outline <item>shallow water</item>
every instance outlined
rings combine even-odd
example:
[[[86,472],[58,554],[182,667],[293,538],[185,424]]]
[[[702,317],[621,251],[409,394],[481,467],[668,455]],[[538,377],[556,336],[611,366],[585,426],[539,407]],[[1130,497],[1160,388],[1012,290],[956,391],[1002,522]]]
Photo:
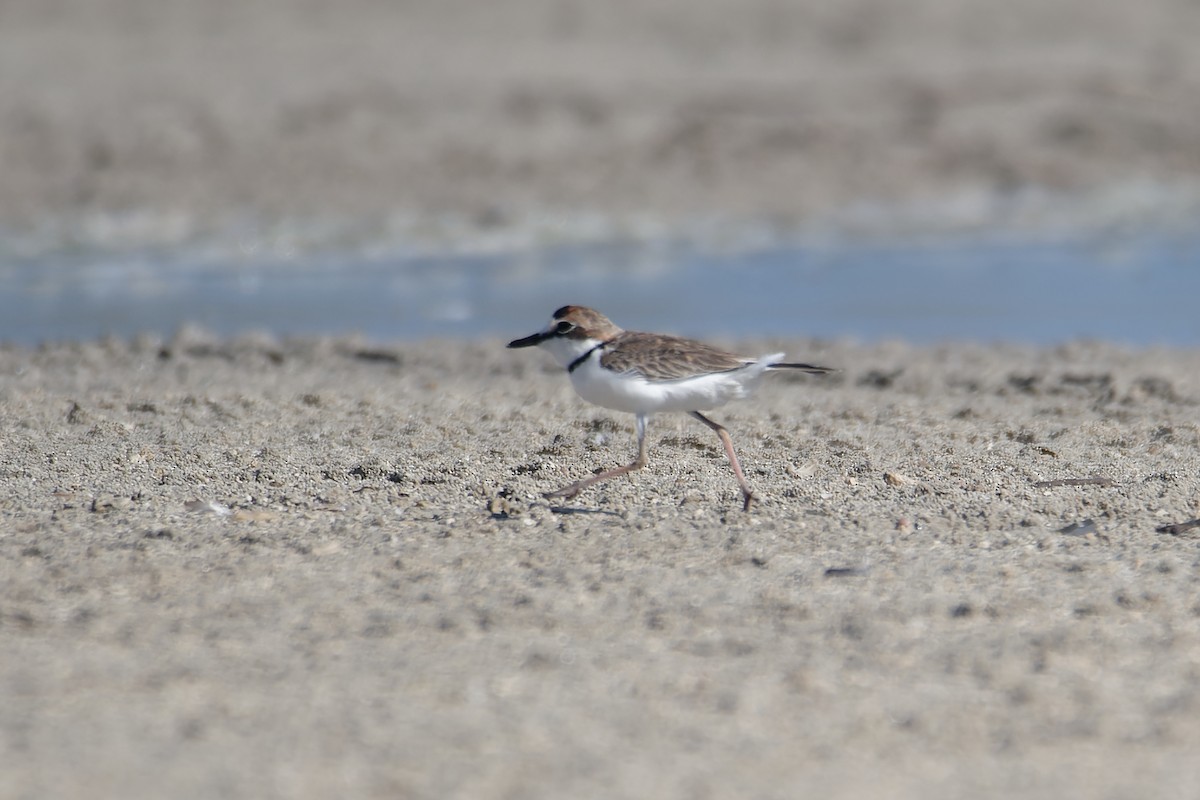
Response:
[[[223,335],[256,330],[282,335],[359,333],[378,340],[521,335],[541,325],[553,309],[568,302],[596,306],[625,326],[695,335],[847,337],[861,339],[1013,341],[1046,344],[1085,337],[1141,345],[1200,345],[1200,238],[1174,235],[1129,235],[1104,238],[926,240],[867,244],[850,241],[788,242],[721,248],[671,241],[519,247],[476,254],[393,251],[382,255],[355,248],[343,252],[227,257],[189,248],[0,257],[0,341],[24,343],[150,332],[168,336],[187,322]]]

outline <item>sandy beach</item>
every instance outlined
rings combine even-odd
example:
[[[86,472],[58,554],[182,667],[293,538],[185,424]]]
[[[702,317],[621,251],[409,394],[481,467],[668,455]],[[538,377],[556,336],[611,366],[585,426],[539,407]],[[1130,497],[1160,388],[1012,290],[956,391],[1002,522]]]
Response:
[[[774,376],[752,400],[712,412],[730,431],[758,500],[746,514],[717,437],[682,414],[652,420],[650,466],[556,506],[541,494],[632,457],[633,418],[583,404],[545,353],[505,350],[503,340],[376,343],[346,338],[213,337],[190,328],[174,336],[0,347],[0,797],[761,798],[1195,798],[1200,784],[1200,528],[1183,524],[1200,517],[1200,351],[1081,342],[1054,347],[800,340],[716,342],[749,353],[777,352],[840,368],[834,376]],[[482,229],[547,211],[682,220],[714,215],[802,224],[856,203],[920,203],[1041,186],[1089,197],[1129,184],[1196,185],[1200,9],[1181,2],[978,2],[846,3],[703,2],[322,4],[116,1],[0,4],[0,227],[18,232],[105,214],[177,215],[184,227],[219,229],[231,213],[285,219],[460,215]],[[514,338],[543,323],[517,319]]]
[[[1200,516],[1196,490],[1200,356],[1193,352],[1132,352],[1097,343],[1054,349],[870,346],[791,341],[786,349],[845,367],[835,377],[774,379],[754,400],[713,414],[730,428],[759,501],[746,514],[715,435],[680,414],[654,418],[650,465],[638,475],[595,488],[560,508],[539,493],[631,457],[632,419],[582,405],[545,355],[503,350],[501,342],[366,349],[355,341],[107,342],[0,352],[5,477],[2,602],[5,775],[10,797],[184,796],[787,797],[814,791],[833,797],[1078,796],[1188,796],[1200,783],[1194,749],[1200,735],[1198,529],[1171,534],[1156,529]]]

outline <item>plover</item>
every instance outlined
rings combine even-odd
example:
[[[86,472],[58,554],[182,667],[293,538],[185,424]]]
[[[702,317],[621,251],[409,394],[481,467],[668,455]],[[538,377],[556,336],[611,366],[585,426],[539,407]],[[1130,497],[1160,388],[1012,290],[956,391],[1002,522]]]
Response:
[[[783,361],[784,353],[775,353],[756,358],[741,357],[695,340],[666,335],[623,330],[599,312],[583,306],[567,305],[555,311],[548,325],[541,331],[508,343],[508,348],[543,347],[566,369],[577,393],[586,400],[603,407],[636,414],[637,458],[629,464],[598,473],[545,495],[549,498],[572,498],[591,485],[641,469],[647,462],[645,436],[647,419],[656,412],[684,411],[717,432],[738,481],[743,499],[743,510],[748,510],[753,496],[742,471],[727,429],[700,413],[750,395],[768,370],[790,369],[818,375],[832,372],[831,368]]]

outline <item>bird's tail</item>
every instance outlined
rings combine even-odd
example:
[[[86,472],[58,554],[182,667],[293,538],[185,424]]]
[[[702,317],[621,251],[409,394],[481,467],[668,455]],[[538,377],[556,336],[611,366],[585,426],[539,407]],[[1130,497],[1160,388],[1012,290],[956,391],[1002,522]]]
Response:
[[[818,375],[827,374],[838,370],[833,368],[802,363],[790,362],[780,362],[770,361],[767,366],[768,369],[790,369],[802,371],[809,374]]]

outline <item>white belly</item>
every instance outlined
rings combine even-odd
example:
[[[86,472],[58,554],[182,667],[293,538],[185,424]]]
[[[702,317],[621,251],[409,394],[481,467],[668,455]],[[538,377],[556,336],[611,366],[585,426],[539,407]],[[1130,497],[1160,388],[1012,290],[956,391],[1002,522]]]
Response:
[[[600,367],[598,359],[588,359],[569,375],[576,392],[587,401],[606,408],[637,414],[647,414],[670,411],[702,411],[718,407],[730,401],[746,397],[755,389],[768,364],[782,356],[772,356],[748,365],[742,369],[671,381],[649,381],[639,376],[617,374]]]

